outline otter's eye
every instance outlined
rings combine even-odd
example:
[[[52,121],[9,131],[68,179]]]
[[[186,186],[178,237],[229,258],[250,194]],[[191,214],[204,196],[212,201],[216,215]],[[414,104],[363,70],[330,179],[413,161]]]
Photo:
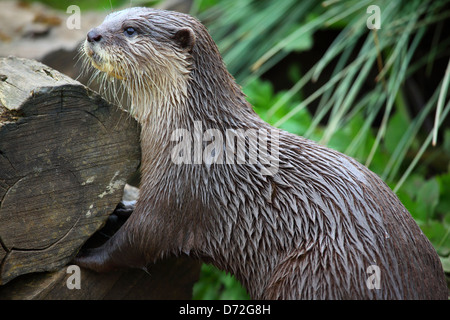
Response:
[[[124,31],[125,35],[130,36],[132,36],[136,34],[137,33],[135,29],[132,27],[128,27],[124,29]]]

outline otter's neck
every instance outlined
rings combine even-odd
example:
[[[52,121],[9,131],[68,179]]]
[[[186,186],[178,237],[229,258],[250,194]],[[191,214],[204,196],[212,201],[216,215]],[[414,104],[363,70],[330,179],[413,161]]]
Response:
[[[195,122],[201,121],[204,127],[216,129],[243,128],[249,123],[259,122],[263,123],[247,102],[243,93],[226,67],[215,43],[202,24],[192,21],[196,26],[196,35],[195,44],[189,52],[180,53],[170,64],[166,66],[167,70],[158,73],[150,72],[148,76],[152,78],[144,81],[134,79],[141,92],[135,100],[142,113],[138,115],[138,119],[145,131],[142,138],[149,141],[153,140],[163,143],[160,138],[168,142],[171,133],[178,129],[192,129]],[[144,82],[145,86],[140,85]]]
[[[169,87],[146,89],[152,91],[142,92],[134,99],[135,110],[142,110],[136,116],[142,127],[141,142],[153,151],[157,148],[163,148],[171,143],[170,138],[174,131],[182,129],[193,133],[195,126],[201,123],[203,130],[216,129],[224,132],[228,129],[248,129],[248,126],[253,126],[257,123],[264,123],[256,114],[246,100],[244,94],[233,78],[226,69],[219,54],[218,58],[207,61],[202,61],[202,65],[195,65],[187,76],[180,75],[180,80],[169,82]]]

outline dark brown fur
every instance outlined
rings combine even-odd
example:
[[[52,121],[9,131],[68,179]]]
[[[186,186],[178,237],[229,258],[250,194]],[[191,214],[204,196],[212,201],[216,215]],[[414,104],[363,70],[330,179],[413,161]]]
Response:
[[[144,76],[146,87],[139,89],[138,79],[130,79],[131,72],[125,72],[125,85],[136,104],[136,117],[142,125],[142,179],[140,196],[133,213],[122,228],[102,247],[81,253],[75,260],[79,265],[103,272],[119,267],[143,267],[165,256],[183,254],[202,259],[236,275],[254,299],[447,299],[447,289],[441,264],[433,247],[396,196],[379,177],[351,158],[298,136],[271,127],[255,114],[240,89],[226,69],[215,44],[201,23],[187,15],[144,8],[135,8],[112,17],[96,30],[110,40],[97,45],[120,51],[136,55],[136,60],[128,59],[122,64],[138,62],[143,69],[157,64],[158,73],[147,72]],[[278,170],[275,175],[261,175],[262,164],[174,164],[170,155],[176,143],[169,139],[174,130],[182,127],[194,133],[194,121],[200,121],[204,129],[213,128],[223,133],[228,129],[265,129],[278,131],[280,152]],[[172,61],[181,55],[188,64],[188,75],[180,71],[180,78],[187,83],[186,93],[176,87],[179,80],[171,82],[178,97],[170,97],[169,93],[164,101],[137,99],[151,91]],[[123,28],[130,19],[145,29],[138,40],[148,42],[167,56],[168,65],[153,62],[150,54],[138,43],[132,52],[123,38]],[[371,264],[380,268],[380,289],[370,289],[367,284]],[[174,58],[166,52],[175,52]],[[159,89],[170,90],[163,85]],[[150,106],[142,105],[146,100]]]

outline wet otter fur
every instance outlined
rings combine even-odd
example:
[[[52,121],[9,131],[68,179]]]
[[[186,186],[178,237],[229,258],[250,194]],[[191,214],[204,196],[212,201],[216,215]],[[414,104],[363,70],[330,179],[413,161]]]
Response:
[[[214,42],[203,25],[190,15],[147,8],[131,8],[110,14],[101,25],[90,31],[83,49],[90,62],[107,76],[119,79],[131,98],[130,113],[141,123],[141,146],[142,152],[140,196],[130,217],[118,232],[101,247],[82,251],[74,260],[78,265],[101,272],[121,267],[143,268],[168,255],[187,255],[210,263],[235,275],[254,299],[447,299],[447,289],[440,260],[435,250],[397,197],[379,177],[350,157],[303,138],[272,127],[259,118],[226,68]],[[228,129],[264,129],[279,139],[279,153],[276,171],[271,174],[264,173],[265,164],[261,162],[240,164],[174,163],[172,152],[177,142],[170,138],[175,130],[182,128],[194,133],[196,123],[207,129],[212,128],[224,133]]]

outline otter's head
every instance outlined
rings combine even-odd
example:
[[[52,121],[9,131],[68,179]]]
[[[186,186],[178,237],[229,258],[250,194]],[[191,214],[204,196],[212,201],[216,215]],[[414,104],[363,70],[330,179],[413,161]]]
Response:
[[[167,99],[171,99],[178,104],[187,94],[187,83],[189,79],[192,65],[192,49],[196,41],[195,33],[190,26],[198,22],[193,18],[184,14],[146,8],[131,8],[109,14],[101,25],[90,30],[84,43],[83,50],[92,65],[110,77],[122,80],[130,95],[134,115],[139,118],[144,117],[146,113],[142,105],[147,105],[145,109],[149,109],[153,103],[168,103]]]

